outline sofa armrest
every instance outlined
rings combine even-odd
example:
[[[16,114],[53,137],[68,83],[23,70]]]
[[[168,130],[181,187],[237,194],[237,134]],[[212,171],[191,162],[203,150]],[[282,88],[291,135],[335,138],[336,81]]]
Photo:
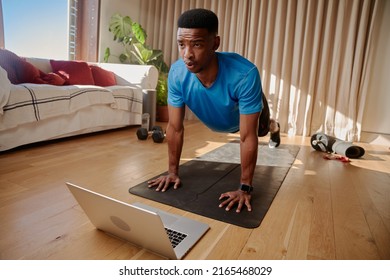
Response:
[[[140,87],[143,89],[155,89],[157,85],[158,77],[158,72],[157,68],[151,65],[143,65],[125,64],[103,63],[93,63],[96,65],[106,70],[113,72],[116,76],[117,84],[120,85],[135,85]]]
[[[3,108],[8,102],[10,95],[11,87],[11,83],[9,79],[8,80],[8,75],[6,71],[0,66],[0,115],[3,114]]]
[[[36,67],[43,72],[46,73],[52,72],[51,64],[50,63],[50,59],[42,58],[29,57],[25,57],[26,61],[30,63]]]

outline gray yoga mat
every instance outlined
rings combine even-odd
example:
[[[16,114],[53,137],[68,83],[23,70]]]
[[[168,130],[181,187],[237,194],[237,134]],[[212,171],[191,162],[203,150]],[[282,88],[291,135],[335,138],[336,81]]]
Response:
[[[252,211],[248,212],[246,208],[242,209],[240,213],[236,213],[234,208],[229,211],[225,211],[224,208],[219,208],[219,197],[221,193],[236,189],[239,185],[240,176],[241,170],[239,162],[239,143],[229,143],[209,153],[188,162],[180,166],[180,177],[183,185],[175,191],[172,187],[165,192],[156,192],[154,188],[148,188],[148,180],[129,189],[129,193],[139,196],[194,213],[225,222],[247,228],[255,228],[259,226],[270,206],[296,156],[299,150],[299,146],[281,145],[278,148],[272,149],[267,146],[259,146],[259,154],[253,182],[254,189],[251,202],[252,206]],[[161,174],[153,178],[161,176]]]

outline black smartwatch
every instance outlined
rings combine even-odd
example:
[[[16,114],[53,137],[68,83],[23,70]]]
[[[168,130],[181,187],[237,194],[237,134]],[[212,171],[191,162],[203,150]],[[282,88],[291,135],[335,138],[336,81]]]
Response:
[[[241,184],[239,190],[243,191],[249,194],[253,191],[253,187],[249,185],[243,184]]]

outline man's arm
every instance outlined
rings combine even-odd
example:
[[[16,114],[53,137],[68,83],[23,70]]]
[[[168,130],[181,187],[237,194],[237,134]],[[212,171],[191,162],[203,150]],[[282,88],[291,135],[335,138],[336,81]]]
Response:
[[[240,116],[240,146],[241,168],[241,184],[252,185],[253,178],[257,160],[258,142],[257,130],[258,126],[259,113],[255,113],[257,114],[243,115]]]
[[[184,119],[185,107],[178,108],[168,105],[169,115],[169,119],[166,132],[166,137],[168,144],[168,175],[157,178],[148,182],[149,187],[156,187],[156,191],[166,191],[172,183],[174,184],[173,188],[177,189],[181,182],[178,174],[181,154],[183,145],[184,133],[184,127],[183,123]]]
[[[184,133],[184,127],[183,123],[184,119],[185,107],[178,108],[173,106],[169,105],[169,121],[167,126],[166,135],[168,143],[168,149],[169,163],[168,170],[169,174],[173,174],[178,176],[178,172],[181,154],[183,145]]]
[[[241,168],[241,176],[240,180],[241,184],[252,185],[253,178],[257,160],[258,142],[257,132],[259,113],[244,115],[240,115],[240,146]],[[236,190],[221,194],[219,200],[225,199],[220,205],[220,207],[225,207],[226,211],[228,211],[236,204],[238,204],[236,212],[240,212],[244,204],[245,204],[249,212],[252,210],[250,202],[251,198],[251,194],[240,190]]]

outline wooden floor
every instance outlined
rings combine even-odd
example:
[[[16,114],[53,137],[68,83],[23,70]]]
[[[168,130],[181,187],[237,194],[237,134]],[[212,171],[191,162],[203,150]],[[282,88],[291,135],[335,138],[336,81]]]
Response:
[[[266,216],[261,225],[255,229],[246,229],[210,219],[140,198],[129,194],[127,189],[167,170],[167,143],[155,144],[152,140],[138,141],[135,135],[136,127],[128,128],[25,147],[17,150],[0,153],[0,259],[161,259],[157,255],[131,244],[109,236],[93,227],[65,186],[67,180],[128,203],[139,201],[208,223],[211,228],[196,246],[187,254],[186,259],[368,259],[390,259],[390,151],[388,147],[359,144],[366,149],[365,157],[347,164],[337,160],[325,160],[322,153],[314,151],[309,144],[309,138],[283,136],[282,143],[301,145],[300,151]],[[238,138],[238,135],[212,133],[199,122],[187,122],[185,144],[182,157],[184,162]],[[260,144],[265,145],[268,137],[260,138]]]

